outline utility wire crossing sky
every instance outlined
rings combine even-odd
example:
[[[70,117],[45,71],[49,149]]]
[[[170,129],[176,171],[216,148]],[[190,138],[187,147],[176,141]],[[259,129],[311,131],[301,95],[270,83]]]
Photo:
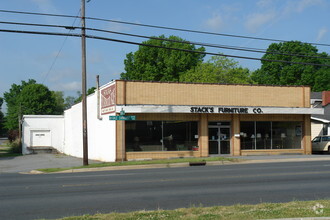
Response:
[[[152,36],[158,37],[163,34],[167,37],[171,35],[178,36],[194,44],[205,47],[208,55],[222,54],[237,60],[242,67],[246,67],[253,71],[260,67],[260,60],[270,43],[295,40],[311,43],[318,48],[319,52],[330,53],[329,32],[330,28],[329,19],[330,2],[326,0],[269,0],[239,1],[225,0],[220,2],[215,0],[203,1],[179,0],[175,2],[147,0],[136,1],[130,0],[117,1],[101,0],[94,0],[86,3],[87,54],[87,77],[88,87],[95,86],[95,76],[100,75],[101,85],[113,79],[118,79],[124,70],[124,61],[127,53],[136,51],[143,41]],[[0,83],[0,98],[7,91],[13,83],[20,84],[21,80],[36,79],[38,83],[43,83],[53,91],[64,91],[66,95],[74,95],[81,90],[81,69],[80,28],[80,0],[12,0],[0,2],[0,26],[1,52],[2,79]]]

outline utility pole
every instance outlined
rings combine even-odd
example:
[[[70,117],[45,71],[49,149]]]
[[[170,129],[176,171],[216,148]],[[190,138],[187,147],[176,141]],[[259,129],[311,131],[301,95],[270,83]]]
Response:
[[[82,52],[82,113],[83,143],[83,164],[84,166],[88,165],[88,143],[87,122],[87,109],[86,88],[86,44],[85,23],[85,0],[81,0],[81,21],[82,25],[81,32]]]

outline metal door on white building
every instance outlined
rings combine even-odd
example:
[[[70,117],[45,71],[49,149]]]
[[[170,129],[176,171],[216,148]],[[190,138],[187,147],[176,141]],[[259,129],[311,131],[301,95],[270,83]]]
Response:
[[[51,145],[51,134],[49,130],[33,130],[35,131],[31,131],[31,146],[34,147],[50,147]]]

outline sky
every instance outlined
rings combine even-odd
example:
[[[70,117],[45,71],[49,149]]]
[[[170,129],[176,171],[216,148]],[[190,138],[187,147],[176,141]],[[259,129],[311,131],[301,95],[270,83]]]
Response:
[[[92,0],[86,3],[86,16],[95,18],[143,24],[224,34],[283,40],[287,41],[296,40],[304,42],[323,44],[330,44],[330,0],[324,0],[189,0],[122,0],[118,1],[110,0]],[[65,96],[77,96],[77,91],[81,91],[81,39],[76,37],[33,35],[18,33],[8,33],[0,31],[0,64],[1,68],[0,89],[0,97],[3,97],[3,93],[9,90],[12,84],[20,84],[22,80],[34,79],[39,83],[46,85],[50,90],[64,92]],[[100,75],[100,85],[105,84],[111,80],[120,78],[120,73],[124,72],[124,61],[128,53],[137,51],[138,46],[110,41],[87,39],[87,87],[96,86],[96,75]],[[243,38],[204,34],[170,30],[86,19],[86,27],[147,36],[174,35],[190,41],[230,46],[265,49],[274,42]],[[77,16],[80,12],[81,0],[9,0],[0,2],[0,10],[68,15]],[[72,26],[81,26],[79,19],[0,12],[0,22],[17,22]],[[0,29],[40,31],[63,33],[79,33],[80,30],[68,30],[64,28],[54,28],[0,24]],[[261,58],[263,54],[217,48],[206,48],[208,52],[237,56],[244,56]],[[87,30],[87,34],[141,43],[147,39],[108,33],[96,32]],[[260,60],[235,59],[240,66],[248,68],[253,71],[260,68]],[[330,54],[330,47],[317,45],[318,51]],[[6,111],[5,106],[1,111]]]

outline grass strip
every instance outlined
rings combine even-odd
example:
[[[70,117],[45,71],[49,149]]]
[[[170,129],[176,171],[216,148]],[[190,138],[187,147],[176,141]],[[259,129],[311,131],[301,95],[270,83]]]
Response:
[[[178,220],[176,219],[191,220],[214,220],[223,219],[228,220],[245,219],[243,220],[258,219],[267,219],[290,218],[317,217],[325,217],[330,216],[330,200],[317,200],[313,201],[295,201],[287,203],[264,203],[253,205],[243,205],[241,204],[230,206],[200,207],[182,208],[174,210],[139,211],[127,213],[116,213],[104,214],[88,215],[62,218],[61,220],[137,220],[135,219],[144,220]]]
[[[200,162],[204,162],[204,161],[208,162],[215,161],[224,161],[237,162],[242,160],[240,160],[235,158],[215,157],[208,157],[206,158],[180,158],[174,159],[154,160],[149,160],[133,161],[113,162],[96,163],[90,164],[87,166],[82,166],[66,168],[52,168],[38,169],[38,171],[47,172],[45,173],[57,172],[74,169],[91,168],[105,167],[114,166],[119,166],[140,165],[161,164],[179,163]]]
[[[19,153],[14,153],[10,147],[8,147],[0,146],[0,158],[9,157],[13,157],[20,156],[23,154]]]

